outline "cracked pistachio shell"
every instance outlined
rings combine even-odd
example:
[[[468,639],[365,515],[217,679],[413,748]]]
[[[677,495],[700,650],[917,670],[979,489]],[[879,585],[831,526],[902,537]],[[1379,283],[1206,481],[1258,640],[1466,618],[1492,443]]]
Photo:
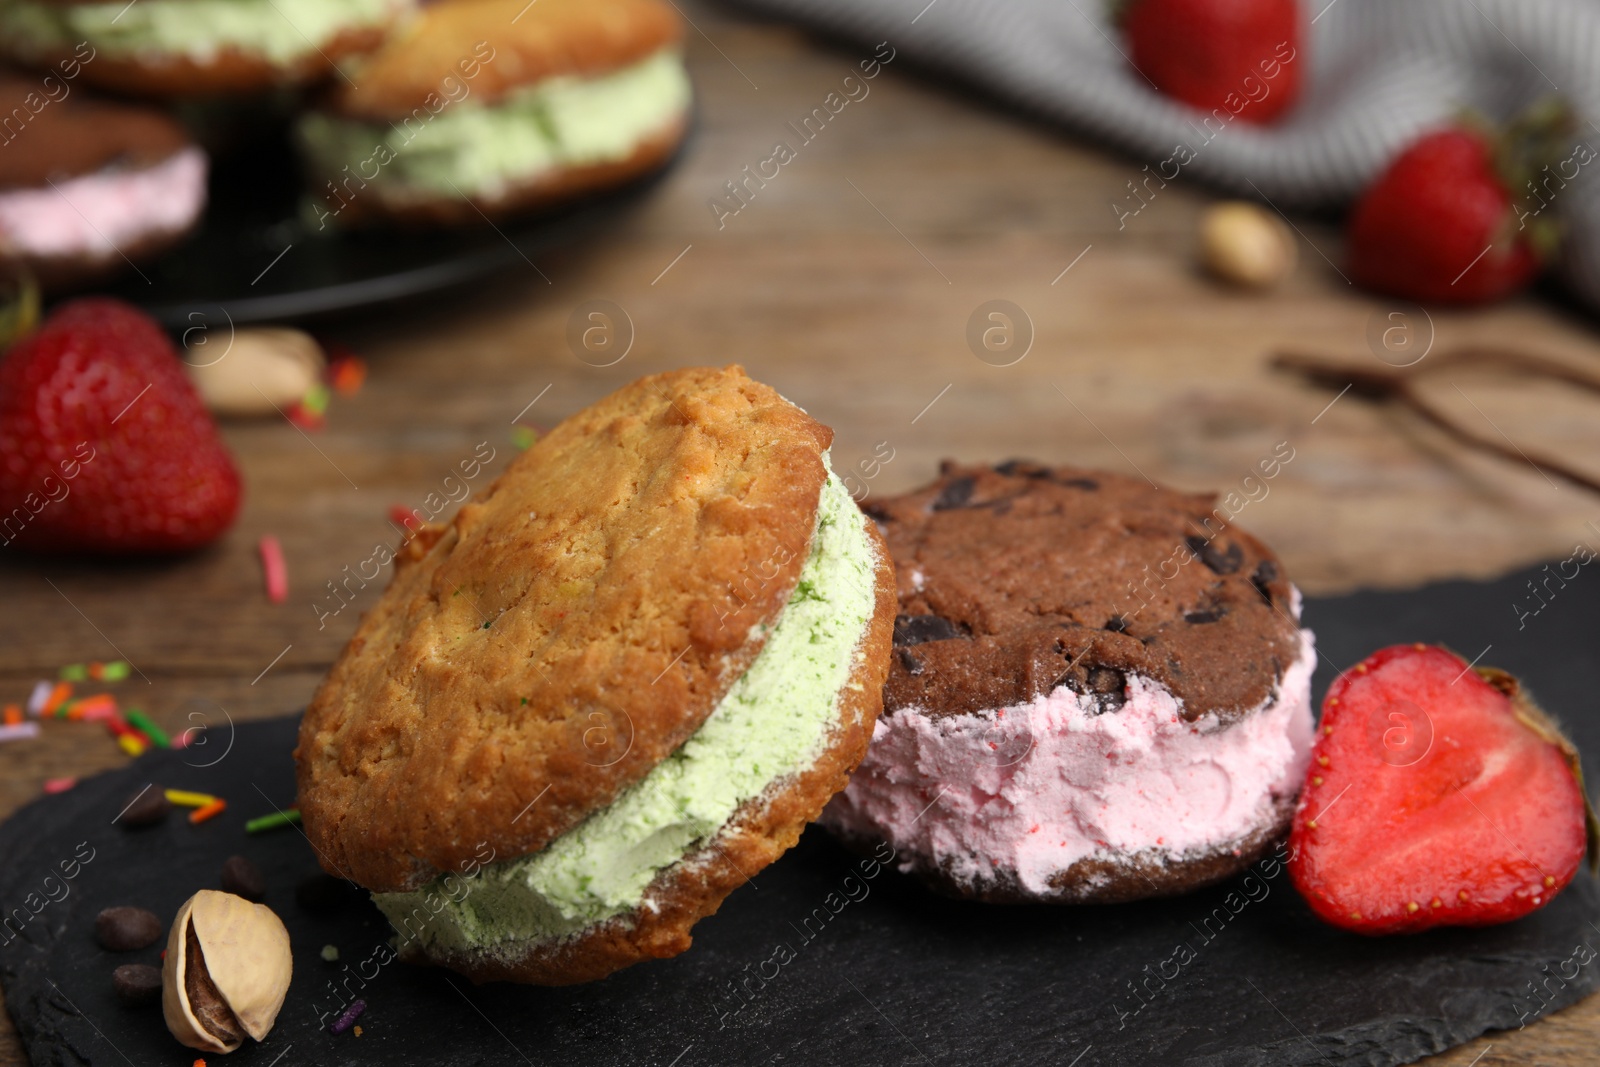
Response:
[[[163,969],[163,1011],[168,1028],[184,1046],[215,1053],[234,1052],[243,1042],[222,1043],[206,1030],[189,1006],[186,992],[187,932],[193,927],[209,979],[248,1035],[259,1042],[270,1032],[287,993],[292,973],[292,958],[288,933],[280,919],[268,908],[223,891],[201,890],[182,905],[171,926]]]

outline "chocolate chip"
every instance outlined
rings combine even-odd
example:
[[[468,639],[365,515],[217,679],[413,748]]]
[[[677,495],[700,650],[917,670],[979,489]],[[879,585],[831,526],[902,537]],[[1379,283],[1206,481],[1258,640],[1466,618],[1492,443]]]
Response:
[[[158,785],[152,785],[129,799],[116,821],[125,828],[137,828],[156,824],[164,820],[170,811],[172,806],[166,797],[163,789]]]
[[[1095,715],[1119,711],[1126,703],[1126,678],[1123,672],[1114,668],[1097,665],[1088,668],[1081,680],[1072,673],[1065,675],[1056,683],[1055,688],[1066,687],[1090,700],[1089,713]]]
[[[1096,480],[1084,477],[1077,477],[1060,480],[1059,484],[1091,491],[1099,489],[1099,484]]]
[[[894,623],[893,644],[897,647],[910,646],[926,642],[962,638],[969,636],[950,621],[939,616],[930,614],[918,615],[903,615],[897,615]]]
[[[931,510],[938,511],[965,506],[971,498],[975,489],[976,478],[969,476],[954,479],[946,483],[931,506]]]
[[[320,914],[329,914],[341,911],[359,902],[362,890],[348,881],[325,874],[317,874],[303,881],[296,888],[295,897],[297,905],[305,911]]]
[[[1090,694],[1095,698],[1101,713],[1120,711],[1126,701],[1126,679],[1124,673],[1114,668],[1103,666],[1094,666],[1088,671],[1087,681]]]
[[[1192,624],[1204,624],[1217,622],[1226,613],[1219,606],[1185,613],[1184,620]]]
[[[111,951],[131,951],[148,947],[160,939],[162,931],[161,921],[154,913],[142,908],[126,906],[105,908],[97,916],[95,922],[95,935],[101,946]]]
[[[1051,475],[1051,471],[1035,462],[1023,459],[1010,459],[995,467],[996,472],[1009,477],[1020,476],[1032,479],[1048,479]]]
[[[1243,559],[1243,552],[1237,544],[1230,544],[1225,552],[1218,550],[1214,543],[1203,537],[1191,535],[1186,538],[1186,544],[1203,563],[1215,573],[1221,575],[1232,574],[1239,570]]]
[[[1251,576],[1250,581],[1267,604],[1271,605],[1273,601],[1270,584],[1278,578],[1279,574],[1276,564],[1270,560],[1262,560],[1257,566]]]
[[[904,648],[898,648],[897,654],[903,667],[912,676],[920,675],[923,671],[923,663]]]
[[[258,902],[265,896],[265,881],[258,867],[251,860],[239,855],[232,855],[224,862],[221,873],[221,888],[225,891],[236,895],[253,902]]]
[[[126,964],[115,968],[112,977],[114,991],[119,1002],[128,1007],[139,1007],[158,1002],[162,993],[162,972],[155,967],[145,964]]]
[[[1128,626],[1127,620],[1119,615],[1114,615],[1103,626],[1104,630],[1115,633],[1126,633]]]

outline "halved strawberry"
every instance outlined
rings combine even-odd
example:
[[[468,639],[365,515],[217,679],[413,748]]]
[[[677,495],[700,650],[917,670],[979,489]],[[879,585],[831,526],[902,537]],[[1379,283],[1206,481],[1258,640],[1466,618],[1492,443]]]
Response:
[[[1548,903],[1574,876],[1594,832],[1576,752],[1509,674],[1490,668],[1474,669],[1448,650],[1421,644],[1384,648],[1337,679],[1330,688],[1291,835],[1290,876],[1318,916],[1335,925],[1364,934],[1411,932],[1438,925],[1486,925],[1515,919]]]

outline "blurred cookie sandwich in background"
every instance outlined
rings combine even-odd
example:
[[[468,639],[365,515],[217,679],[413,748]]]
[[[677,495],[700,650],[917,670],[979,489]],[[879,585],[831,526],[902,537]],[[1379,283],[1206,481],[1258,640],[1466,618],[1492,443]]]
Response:
[[[359,67],[354,84],[337,84],[323,108],[302,118],[298,132],[312,182],[311,209],[315,228],[375,218],[451,224],[500,217],[621,184],[658,168],[674,154],[686,128],[692,92],[680,51],[681,23],[665,0],[451,0],[430,6]]]
[[[277,87],[307,84],[341,76],[340,61],[381,44],[395,20],[413,9],[415,0],[135,0],[0,0],[0,48],[11,60],[36,66],[52,64],[86,46],[93,56],[83,64],[83,78],[89,84],[134,95],[177,98],[249,93]]]
[[[207,156],[172,118],[153,108],[88,99],[81,91],[49,96],[39,78],[0,72],[0,265],[27,270],[48,290],[87,283],[125,269],[178,243],[199,221],[207,196]]]

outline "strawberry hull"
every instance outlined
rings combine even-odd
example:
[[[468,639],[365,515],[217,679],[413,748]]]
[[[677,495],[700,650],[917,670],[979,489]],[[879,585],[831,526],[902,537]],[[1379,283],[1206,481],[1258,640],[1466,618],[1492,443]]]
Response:
[[[1336,926],[1368,935],[1413,932],[1441,925],[1487,925],[1516,919],[1547,904],[1574,877],[1586,849],[1587,808],[1570,749],[1506,674],[1474,670],[1453,653],[1432,646],[1408,645],[1383,649],[1337,679],[1329,690],[1291,836],[1290,877],[1318,916]]]

